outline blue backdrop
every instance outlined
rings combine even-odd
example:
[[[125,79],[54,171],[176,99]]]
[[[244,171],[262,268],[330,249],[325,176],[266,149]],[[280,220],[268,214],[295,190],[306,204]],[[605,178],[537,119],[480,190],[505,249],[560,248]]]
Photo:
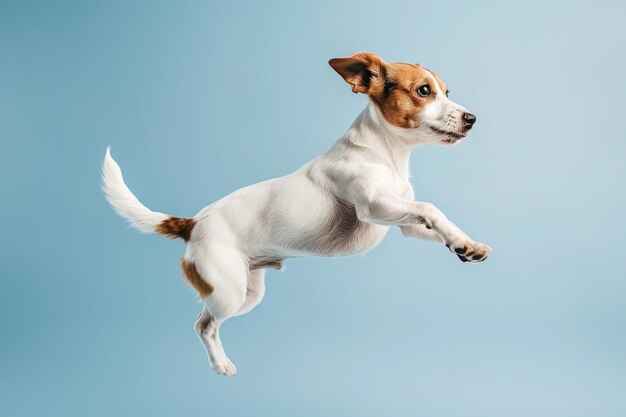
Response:
[[[322,1],[308,2],[48,2],[16,1],[0,4],[0,275],[0,415],[5,416],[368,416],[492,417],[626,416],[626,268],[624,264],[626,139],[624,134],[625,10],[623,2],[476,2]],[[249,315],[228,322],[221,333],[228,353],[240,370],[236,378],[219,377],[211,371],[192,325],[201,308],[193,291],[181,281],[178,261],[184,250],[182,242],[133,232],[107,205],[99,189],[100,164],[109,143],[130,187],[151,209],[190,217],[205,205],[244,185],[288,173],[329,148],[365,105],[326,63],[329,58],[371,50],[389,61],[417,61],[438,72],[450,87],[451,98],[477,114],[478,122],[469,139],[456,148],[425,147],[415,151],[410,165],[417,198],[435,203],[474,238],[493,246],[492,256],[482,265],[462,264],[441,245],[406,239],[395,229],[377,249],[363,257],[289,260],[286,272],[269,271],[266,301]]]

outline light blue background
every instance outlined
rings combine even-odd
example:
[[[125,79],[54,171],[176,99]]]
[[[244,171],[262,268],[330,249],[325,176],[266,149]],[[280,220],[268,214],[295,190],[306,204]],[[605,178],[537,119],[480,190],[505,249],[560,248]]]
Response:
[[[626,416],[626,268],[624,264],[626,139],[624,134],[625,14],[623,2],[422,2],[360,1],[270,2],[11,2],[0,5],[0,266],[0,416],[374,416],[485,417]],[[107,143],[123,169],[129,185],[150,208],[186,217],[243,185],[288,173],[329,148],[366,104],[327,65],[328,58],[372,50],[388,61],[418,61],[438,72],[450,86],[451,97],[479,116],[470,139],[455,148],[426,147],[415,151],[410,165],[418,199],[433,202],[473,237],[494,247],[488,262],[478,265],[462,264],[441,245],[406,239],[395,229],[378,248],[364,257],[290,260],[286,273],[269,272],[266,301],[250,314],[227,323],[221,332],[227,351],[240,370],[236,378],[219,377],[210,370],[192,325],[201,308],[192,290],[182,282],[178,265],[183,243],[133,232],[106,204],[98,186],[100,165]]]

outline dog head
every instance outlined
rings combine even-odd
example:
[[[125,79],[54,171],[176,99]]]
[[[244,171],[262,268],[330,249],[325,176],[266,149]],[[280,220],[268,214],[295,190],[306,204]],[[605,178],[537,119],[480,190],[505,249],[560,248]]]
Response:
[[[407,130],[417,143],[426,141],[446,145],[453,145],[466,136],[476,121],[476,117],[464,108],[449,99],[447,86],[435,73],[417,64],[399,63],[387,63],[373,53],[358,53],[350,57],[330,59],[329,65],[340,74],[351,87],[353,92],[367,94],[378,107],[388,123]]]

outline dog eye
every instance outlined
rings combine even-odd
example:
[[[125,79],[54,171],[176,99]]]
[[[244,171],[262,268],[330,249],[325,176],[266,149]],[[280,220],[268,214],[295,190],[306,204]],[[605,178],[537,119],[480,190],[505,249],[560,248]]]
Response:
[[[430,87],[428,84],[426,84],[419,87],[418,87],[417,91],[420,96],[425,97],[429,96],[431,92]]]
[[[446,91],[446,95],[448,98],[449,94],[449,90]]]

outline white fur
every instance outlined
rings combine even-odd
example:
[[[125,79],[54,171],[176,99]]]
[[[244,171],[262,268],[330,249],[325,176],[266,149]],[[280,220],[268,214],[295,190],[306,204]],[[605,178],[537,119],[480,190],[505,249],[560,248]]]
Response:
[[[458,143],[460,138],[452,135],[442,135],[433,131],[432,127],[441,131],[452,132],[458,134],[462,134],[463,116],[467,111],[464,107],[450,100],[442,90],[431,72],[422,67],[421,69],[426,72],[436,93],[434,101],[429,105],[419,114],[420,124],[416,129],[419,133],[419,135],[429,139],[429,141],[444,145],[453,145]]]
[[[119,215],[124,218],[134,227],[140,231],[146,233],[154,233],[157,225],[170,216],[162,213],[152,211],[142,204],[131,192],[124,182],[120,167],[110,155],[110,147],[107,148],[102,170],[103,184],[103,191],[108,201]]]
[[[409,179],[409,156],[412,148],[430,142],[446,144],[445,138],[428,128],[429,124],[446,125],[441,121],[459,117],[462,108],[446,98],[440,90],[438,97],[421,115],[422,124],[413,130],[393,126],[385,120],[376,104],[371,102],[341,139],[328,151],[289,175],[242,188],[203,209],[194,217],[196,224],[186,249],[185,259],[195,265],[200,275],[214,290],[204,301],[205,308],[196,324],[197,331],[207,351],[211,365],[219,374],[234,375],[237,369],[225,355],[219,335],[219,327],[228,318],[246,313],[262,300],[264,292],[264,269],[250,269],[257,262],[282,260],[289,257],[308,255],[327,256],[349,255],[369,251],[381,241],[391,226],[399,226],[404,234],[444,242],[452,250],[463,248],[486,255],[490,249],[484,245],[474,242],[430,203],[413,201],[414,194]],[[107,150],[103,171],[104,189],[108,199],[117,212],[142,231],[152,231],[167,215],[150,211],[137,200],[125,185],[119,168]]]

